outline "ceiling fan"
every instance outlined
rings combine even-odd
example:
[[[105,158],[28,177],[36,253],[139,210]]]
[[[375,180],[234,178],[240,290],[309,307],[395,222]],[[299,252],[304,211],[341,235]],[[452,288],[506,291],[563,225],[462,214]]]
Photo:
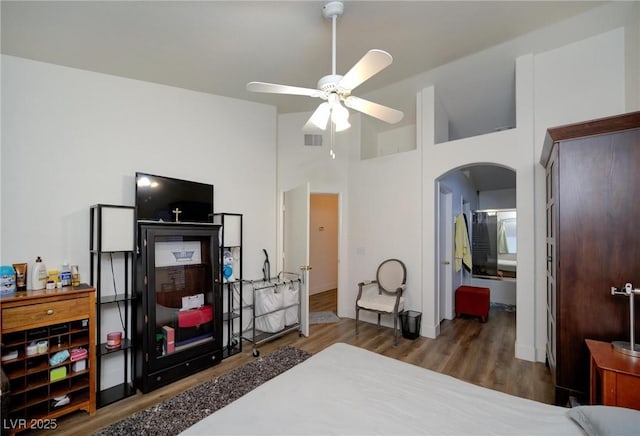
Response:
[[[343,76],[336,73],[336,19],[343,14],[344,8],[342,1],[331,1],[324,5],[322,11],[324,17],[332,20],[332,74],[324,76],[319,80],[317,89],[299,87],[261,82],[251,82],[247,84],[247,90],[254,92],[309,96],[318,97],[326,101],[320,104],[310,118],[306,125],[313,125],[322,130],[326,129],[330,119],[336,132],[347,129],[350,125],[348,121],[349,113],[345,106],[386,122],[392,124],[399,122],[403,117],[403,112],[398,110],[351,95],[352,91],[362,83],[388,66],[392,63],[392,56],[385,51],[377,49],[370,50]]]

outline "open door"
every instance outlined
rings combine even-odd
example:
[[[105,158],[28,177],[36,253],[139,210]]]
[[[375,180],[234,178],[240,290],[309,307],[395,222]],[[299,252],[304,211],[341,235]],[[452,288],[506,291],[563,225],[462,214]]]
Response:
[[[294,272],[300,274],[302,279],[301,294],[301,334],[309,336],[309,272],[311,268],[309,264],[309,220],[310,198],[310,184],[306,183],[284,193],[283,222],[283,267],[285,272]]]
[[[451,263],[452,257],[452,236],[453,232],[452,193],[450,189],[442,184],[440,184],[439,194],[438,237],[438,263],[439,267],[438,272],[439,322],[445,319],[452,319],[453,307],[452,296],[452,267]]]

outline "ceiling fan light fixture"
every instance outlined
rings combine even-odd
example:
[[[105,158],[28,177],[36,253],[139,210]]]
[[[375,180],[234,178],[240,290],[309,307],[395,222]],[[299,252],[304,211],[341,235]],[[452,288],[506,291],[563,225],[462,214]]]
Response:
[[[331,112],[331,108],[328,102],[322,102],[314,112],[309,120],[313,125],[320,129],[325,130],[330,117]]]
[[[337,121],[333,121],[335,126],[335,131],[337,132],[341,132],[347,129],[351,126],[348,120],[343,120],[336,122]]]
[[[350,127],[350,123],[348,121],[349,115],[349,111],[343,106],[340,103],[337,99],[333,99],[335,100],[331,103],[331,120],[335,125],[337,133]]]

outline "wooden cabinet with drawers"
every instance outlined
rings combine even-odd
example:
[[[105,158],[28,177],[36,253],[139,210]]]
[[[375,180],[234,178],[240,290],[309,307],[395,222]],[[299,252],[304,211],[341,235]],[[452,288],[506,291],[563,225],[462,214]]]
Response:
[[[590,353],[590,392],[589,403],[593,405],[598,404],[636,409],[640,411],[640,359],[615,350],[611,343],[586,339],[586,343]]]
[[[10,390],[9,399],[9,417],[3,417],[3,428],[16,432],[32,427],[36,429],[55,428],[55,418],[77,410],[83,410],[92,415],[95,411],[95,293],[93,288],[83,285],[53,290],[31,291],[20,292],[0,298],[0,315],[2,351],[2,367],[9,379]],[[86,356],[72,360],[71,351],[83,353],[81,349],[86,350]]]

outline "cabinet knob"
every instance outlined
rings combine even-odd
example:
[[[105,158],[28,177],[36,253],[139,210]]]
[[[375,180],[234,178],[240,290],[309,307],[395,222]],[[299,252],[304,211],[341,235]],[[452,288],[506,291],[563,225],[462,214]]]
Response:
[[[46,313],[48,314],[46,315],[51,315],[55,312],[51,309],[48,309]]]

